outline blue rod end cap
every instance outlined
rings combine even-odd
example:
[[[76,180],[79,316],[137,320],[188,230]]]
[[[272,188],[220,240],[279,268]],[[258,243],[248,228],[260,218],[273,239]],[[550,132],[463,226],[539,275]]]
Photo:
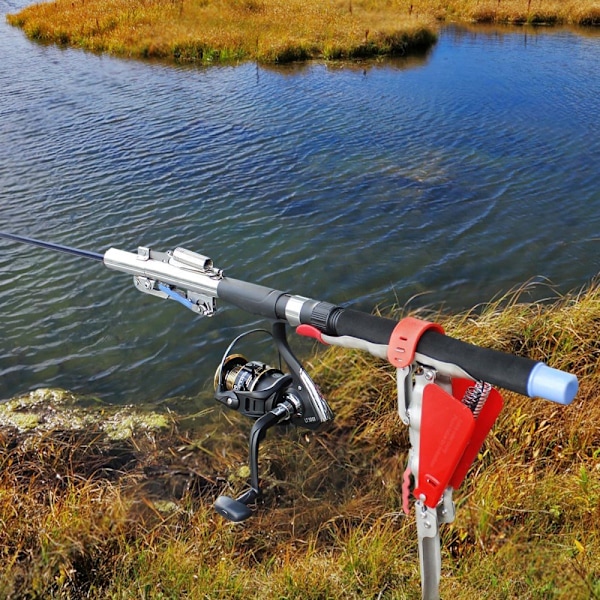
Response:
[[[578,390],[578,381],[575,375],[550,367],[540,361],[532,370],[529,376],[527,388],[527,392],[530,397],[540,397],[560,404],[567,405],[571,403],[575,396]]]

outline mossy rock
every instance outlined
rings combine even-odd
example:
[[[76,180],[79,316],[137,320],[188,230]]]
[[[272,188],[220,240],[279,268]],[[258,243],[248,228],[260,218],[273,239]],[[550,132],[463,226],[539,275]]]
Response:
[[[145,411],[133,406],[111,407],[94,398],[80,398],[68,391],[54,388],[41,388],[24,395],[16,397],[0,405],[0,427],[12,427],[22,433],[35,431],[39,432],[57,430],[80,430],[86,428],[95,427],[106,434],[109,439],[120,440],[129,438],[139,432],[150,432],[169,428],[170,421],[167,415],[152,411]]]

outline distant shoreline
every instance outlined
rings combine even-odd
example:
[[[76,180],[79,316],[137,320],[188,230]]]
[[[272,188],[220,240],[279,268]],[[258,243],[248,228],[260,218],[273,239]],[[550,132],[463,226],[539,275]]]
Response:
[[[177,62],[208,63],[250,60],[265,63],[282,63],[315,59],[340,60],[412,55],[425,52],[436,43],[439,24],[453,22],[472,23],[600,26],[600,4],[594,1],[557,3],[550,0],[495,0],[491,2],[450,0],[442,6],[430,0],[397,1],[371,0],[344,0],[329,2],[318,0],[174,0],[167,2],[151,0],[57,0],[51,3],[34,4],[6,18],[9,23],[22,29],[30,39],[102,53],[139,59],[155,58]]]

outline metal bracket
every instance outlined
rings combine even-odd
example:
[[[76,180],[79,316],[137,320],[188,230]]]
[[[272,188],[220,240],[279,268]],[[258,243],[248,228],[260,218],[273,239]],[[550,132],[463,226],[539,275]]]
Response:
[[[428,508],[418,499],[415,506],[421,579],[422,600],[439,600],[439,586],[441,578],[441,553],[439,529],[439,522],[437,509]]]
[[[439,505],[433,509],[426,506],[421,499],[415,502],[415,508],[421,578],[422,600],[439,600],[439,587],[441,579],[441,552],[439,528],[440,523],[451,523],[455,516],[455,508],[452,498],[452,488],[446,488],[443,498]]]
[[[451,523],[455,517],[455,508],[452,498],[452,488],[448,487],[444,490],[443,497],[435,508],[426,507],[424,497],[416,500],[415,509],[422,591],[422,600],[438,600],[441,575],[441,553],[439,529],[440,523]],[[415,482],[419,482],[419,455],[423,406],[423,394],[426,386],[433,383],[447,389],[451,384],[449,378],[439,374],[435,369],[414,363],[410,366],[397,369],[398,412],[402,422],[409,426],[410,447],[408,461],[408,471],[414,476]]]
[[[198,291],[194,291],[173,285],[168,285],[159,279],[150,278],[143,275],[134,275],[134,286],[140,291],[164,299],[172,299],[201,316],[212,316],[216,311],[216,295],[206,294]],[[223,278],[223,271],[214,267],[212,260],[208,257],[179,247],[173,251],[163,252],[156,252],[147,247],[138,247],[137,260],[144,262],[153,260],[165,263],[177,270],[194,272],[207,277],[211,280],[218,280]],[[174,279],[167,278],[167,282]]]
[[[217,306],[215,298],[210,296],[184,290],[172,286],[168,286],[156,280],[136,275],[133,279],[135,288],[144,293],[158,297],[162,299],[171,299],[176,301],[201,316],[212,316],[216,311]]]

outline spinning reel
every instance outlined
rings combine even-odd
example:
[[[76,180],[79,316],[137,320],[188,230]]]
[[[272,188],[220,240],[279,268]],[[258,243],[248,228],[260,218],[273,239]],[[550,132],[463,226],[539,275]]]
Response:
[[[215,375],[215,399],[229,408],[256,420],[250,432],[249,445],[250,488],[236,499],[226,496],[219,496],[215,503],[215,510],[224,517],[235,522],[245,521],[253,512],[248,506],[261,496],[258,471],[258,459],[259,445],[269,428],[281,423],[290,423],[314,430],[335,417],[331,409],[288,345],[284,322],[274,322],[271,334],[277,350],[290,372],[286,373],[259,361],[248,361],[241,355],[231,353],[234,346],[242,337],[262,330],[252,330],[237,337],[228,347]]]

